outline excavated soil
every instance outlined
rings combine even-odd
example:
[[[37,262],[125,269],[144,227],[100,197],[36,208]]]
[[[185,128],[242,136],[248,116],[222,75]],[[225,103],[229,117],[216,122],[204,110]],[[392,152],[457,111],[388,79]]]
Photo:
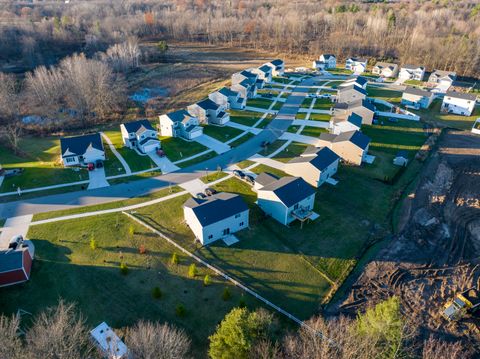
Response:
[[[440,314],[446,301],[459,291],[474,287],[480,288],[480,137],[466,132],[448,131],[440,138],[438,149],[420,174],[416,187],[405,199],[399,233],[385,249],[381,251],[373,261],[368,264],[339,307],[340,312],[353,314],[393,295],[400,297],[405,315],[420,326],[420,335],[425,338],[432,333],[450,339],[470,341],[474,345],[478,345],[480,322],[477,317],[469,317],[458,322],[448,323]]]

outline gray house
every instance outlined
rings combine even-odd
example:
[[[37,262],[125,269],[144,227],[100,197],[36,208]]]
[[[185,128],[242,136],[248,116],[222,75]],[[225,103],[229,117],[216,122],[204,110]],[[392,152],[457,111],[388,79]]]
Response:
[[[351,85],[338,88],[337,98],[337,102],[346,103],[350,103],[355,102],[360,100],[364,100],[367,96],[367,92],[363,88],[358,86],[354,84]]]
[[[227,109],[244,109],[246,105],[246,96],[240,96],[240,92],[234,91],[225,87],[208,95],[209,99],[210,99],[218,105],[223,107]]]
[[[207,124],[211,124],[218,125],[222,126],[226,124],[230,119],[229,115],[224,106],[218,106],[215,102],[208,98],[191,105],[186,108],[193,116],[197,117],[200,123]]]
[[[407,87],[407,89],[403,92],[402,97],[401,103],[406,106],[411,106],[417,108],[428,108],[432,102],[434,98],[434,94],[432,92],[413,87]]]
[[[197,137],[201,136],[203,133],[203,127],[200,126],[198,118],[194,117],[187,110],[180,110],[161,115],[159,118],[160,126],[160,131],[162,136],[174,137],[178,137],[182,138],[186,140],[192,140]]]
[[[372,125],[375,112],[375,108],[374,104],[365,99],[357,101],[350,103],[337,103],[333,105],[332,112],[333,117],[346,117],[353,113],[355,113],[362,118],[362,125]]]

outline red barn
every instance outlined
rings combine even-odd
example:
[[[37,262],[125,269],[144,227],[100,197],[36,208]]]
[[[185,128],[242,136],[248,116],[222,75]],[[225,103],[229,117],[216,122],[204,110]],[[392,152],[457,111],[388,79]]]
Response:
[[[0,251],[0,287],[12,285],[24,282],[29,280],[33,259],[33,248],[31,248],[27,245],[23,245],[14,250],[10,249]]]

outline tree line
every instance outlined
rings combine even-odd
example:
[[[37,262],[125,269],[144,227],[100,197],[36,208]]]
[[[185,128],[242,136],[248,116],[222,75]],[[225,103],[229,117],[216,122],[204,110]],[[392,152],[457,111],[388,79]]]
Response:
[[[280,53],[300,54],[311,58],[321,53],[333,53],[343,59],[348,56],[362,56],[377,60],[389,60],[426,66],[429,70],[436,69],[456,71],[459,75],[478,77],[480,73],[480,6],[471,1],[433,0],[372,3],[338,0],[317,1],[313,0],[269,0],[265,1],[247,0],[169,0],[160,2],[152,0],[134,0],[126,1],[99,0],[95,1],[77,1],[66,4],[54,2],[46,2],[23,6],[13,2],[2,3],[0,14],[0,59],[8,63],[22,58],[26,65],[50,64],[66,53],[80,50],[89,55],[99,51],[105,51],[110,45],[121,42],[132,35],[141,38],[161,37],[168,40],[202,42],[213,44],[255,48]]]

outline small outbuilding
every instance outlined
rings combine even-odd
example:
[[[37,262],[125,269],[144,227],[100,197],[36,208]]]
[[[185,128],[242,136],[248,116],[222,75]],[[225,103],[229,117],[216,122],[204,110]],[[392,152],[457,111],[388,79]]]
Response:
[[[124,359],[128,358],[128,348],[112,329],[104,322],[103,322],[97,326],[97,327],[90,331],[90,333],[92,340],[99,350],[103,353],[106,358],[111,359]]]
[[[408,158],[408,154],[406,151],[402,150],[400,151],[398,151],[394,159],[393,160],[393,164],[399,166],[407,166],[409,160]]]
[[[0,251],[0,287],[3,287],[18,284],[28,281],[30,278],[34,255],[34,244],[30,241],[23,241],[23,239],[16,246]]]

